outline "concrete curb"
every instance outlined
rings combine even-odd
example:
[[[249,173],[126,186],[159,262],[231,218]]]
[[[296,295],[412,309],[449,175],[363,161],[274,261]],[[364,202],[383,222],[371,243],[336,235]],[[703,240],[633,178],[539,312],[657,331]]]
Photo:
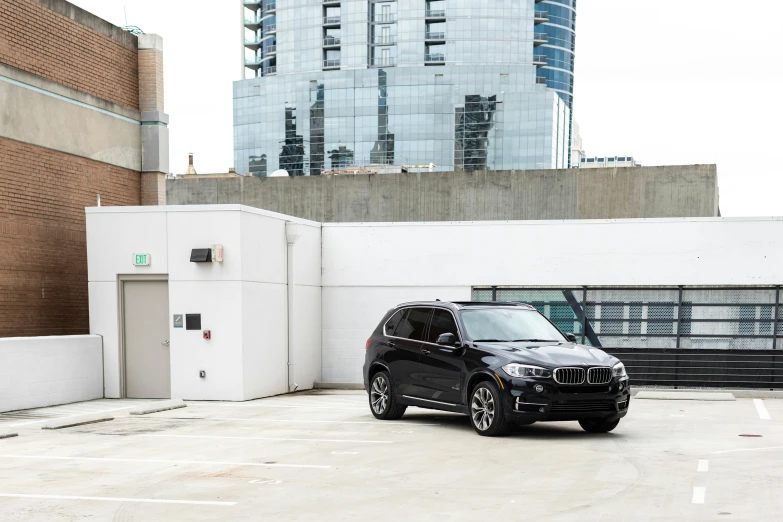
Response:
[[[733,394],[725,392],[702,392],[686,391],[664,390],[642,390],[634,397],[638,400],[646,399],[659,400],[683,400],[706,401],[735,401],[736,399]]]
[[[164,411],[187,407],[183,400],[179,399],[174,399],[172,400],[162,401],[148,404],[137,407],[130,411],[130,415],[142,415]]]
[[[58,429],[88,424],[114,420],[113,416],[102,413],[90,414],[80,415],[51,420],[42,426],[42,429]]]
[[[321,389],[352,390],[364,390],[363,384],[359,383],[325,383],[315,382],[313,388],[317,390]]]
[[[10,431],[4,431],[0,430],[0,439],[2,439],[14,437],[18,436],[18,433]]]

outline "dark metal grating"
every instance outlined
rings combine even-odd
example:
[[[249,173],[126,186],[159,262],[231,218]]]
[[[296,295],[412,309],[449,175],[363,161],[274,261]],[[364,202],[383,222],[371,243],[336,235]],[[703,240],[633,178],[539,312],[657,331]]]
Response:
[[[574,367],[570,367],[566,368],[557,368],[554,372],[554,379],[558,384],[573,385],[578,385],[585,382],[585,376],[586,372],[584,368]]]
[[[556,403],[551,405],[550,412],[555,413],[579,413],[590,412],[613,411],[617,409],[613,401],[601,400],[583,400],[581,401],[571,401],[563,403]]]
[[[611,368],[605,367],[596,367],[588,369],[587,382],[590,384],[606,384],[610,382],[612,378],[612,372]]]

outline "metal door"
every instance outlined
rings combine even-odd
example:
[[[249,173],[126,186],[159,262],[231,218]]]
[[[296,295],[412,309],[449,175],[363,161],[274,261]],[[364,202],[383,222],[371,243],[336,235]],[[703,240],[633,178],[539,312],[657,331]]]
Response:
[[[168,315],[168,285],[166,281],[124,281],[123,285],[125,396],[129,398],[171,398],[170,374],[170,357]]]

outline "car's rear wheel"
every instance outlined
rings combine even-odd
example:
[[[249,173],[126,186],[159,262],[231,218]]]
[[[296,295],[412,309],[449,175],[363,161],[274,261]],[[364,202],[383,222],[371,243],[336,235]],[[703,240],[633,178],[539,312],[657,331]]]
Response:
[[[588,433],[607,433],[616,428],[620,421],[619,419],[612,421],[608,421],[601,419],[584,419],[579,421],[580,426]]]
[[[384,420],[393,420],[401,418],[406,410],[407,406],[398,404],[396,400],[389,374],[386,372],[380,372],[374,375],[370,385],[369,402],[372,413],[376,418]]]
[[[501,395],[497,387],[490,381],[480,382],[472,391],[470,403],[470,416],[472,425],[478,434],[485,436],[499,436],[508,432],[509,424],[506,420],[503,408]]]

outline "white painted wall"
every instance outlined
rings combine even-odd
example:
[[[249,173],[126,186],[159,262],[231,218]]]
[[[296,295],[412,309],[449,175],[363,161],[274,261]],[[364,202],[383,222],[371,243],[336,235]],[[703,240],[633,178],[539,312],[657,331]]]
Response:
[[[401,302],[424,299],[471,299],[471,286],[670,285],[748,285],[779,284],[783,283],[783,218],[755,218],[739,219],[703,218],[630,220],[364,224],[324,224],[322,230],[323,252],[323,324],[322,361],[324,382],[360,383],[365,341],[387,309]]]
[[[232,204],[221,206],[155,207],[108,207],[87,209],[88,266],[91,332],[105,336],[105,377],[107,397],[120,397],[120,358],[118,292],[120,276],[164,274],[168,276],[172,398],[240,401],[286,392],[288,346],[285,223],[291,221],[298,223],[302,231],[302,241],[296,245],[296,279],[302,313],[293,317],[301,332],[296,350],[302,353],[304,379],[299,389],[309,389],[320,374],[320,224]],[[190,263],[190,253],[193,248],[206,248],[213,244],[223,244],[224,263]],[[201,313],[203,330],[211,330],[212,338],[204,341],[201,331],[173,328],[172,315]],[[152,264],[147,267],[132,266],[132,253],[151,253]],[[198,376],[203,369],[205,378]]]
[[[10,338],[0,338],[0,412],[49,406],[103,398],[102,346],[101,337],[89,335],[75,336],[61,336]]]

